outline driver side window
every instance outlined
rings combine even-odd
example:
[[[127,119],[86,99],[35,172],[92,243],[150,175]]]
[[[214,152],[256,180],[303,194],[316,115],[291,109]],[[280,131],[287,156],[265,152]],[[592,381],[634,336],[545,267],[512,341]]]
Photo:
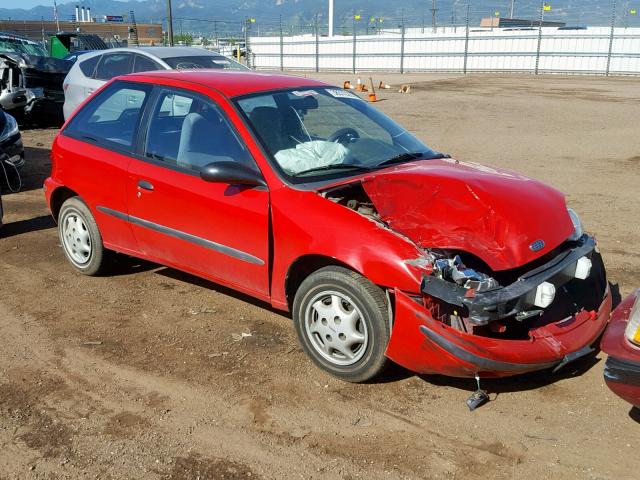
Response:
[[[206,165],[219,161],[236,161],[255,168],[255,164],[245,145],[237,135],[234,128],[219,108],[210,100],[204,97],[179,90],[165,89],[160,94],[153,110],[149,125],[145,150],[146,157],[170,166],[179,167],[198,172]]]

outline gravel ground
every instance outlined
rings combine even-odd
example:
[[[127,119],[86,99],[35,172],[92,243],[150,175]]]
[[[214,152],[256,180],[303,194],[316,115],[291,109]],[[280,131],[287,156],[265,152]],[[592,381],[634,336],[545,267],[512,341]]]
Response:
[[[49,172],[49,148],[56,130],[25,130],[27,164],[24,192],[5,196],[5,226],[0,236],[0,321],[0,479],[113,478],[166,479],[310,478],[621,479],[638,477],[639,414],[607,390],[602,379],[603,355],[582,361],[557,376],[546,372],[485,383],[493,402],[470,414],[463,401],[474,388],[473,382],[434,376],[416,376],[398,369],[377,384],[351,385],[335,380],[313,367],[297,346],[290,319],[266,305],[203,280],[154,264],[121,257],[111,276],[90,279],[76,274],[64,260],[53,221],[49,218],[40,185]],[[411,83],[411,93],[403,96],[392,89],[379,92],[379,106],[433,147],[467,160],[513,169],[546,182],[566,192],[569,204],[579,212],[588,231],[597,234],[611,280],[623,296],[640,285],[637,180],[640,167],[638,124],[640,93],[637,79],[571,77],[481,76],[375,75],[374,82]],[[355,75],[317,75],[340,85]],[[252,333],[238,341],[239,332]]]

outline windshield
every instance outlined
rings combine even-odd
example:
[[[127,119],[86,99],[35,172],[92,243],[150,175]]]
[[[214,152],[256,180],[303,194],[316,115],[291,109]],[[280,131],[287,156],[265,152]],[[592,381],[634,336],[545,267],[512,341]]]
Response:
[[[417,159],[442,157],[386,116],[352,93],[338,88],[315,88],[273,92],[243,97],[235,101],[279,168],[294,183],[307,182],[313,177],[314,182],[325,176],[344,176],[388,165]]]
[[[37,56],[48,56],[43,47],[35,43],[23,41],[24,40],[16,39],[0,38],[0,52],[5,52],[23,54]]]
[[[205,69],[220,69],[243,70],[247,70],[247,67],[233,60],[221,55],[203,55],[201,56],[189,56],[165,58],[162,59],[172,68],[178,70]]]

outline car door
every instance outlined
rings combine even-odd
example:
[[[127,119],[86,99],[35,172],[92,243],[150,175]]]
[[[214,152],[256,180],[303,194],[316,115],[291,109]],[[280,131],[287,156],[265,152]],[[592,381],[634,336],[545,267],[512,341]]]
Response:
[[[208,182],[201,179],[199,172],[207,164],[220,160],[241,162],[258,170],[246,147],[223,112],[212,99],[195,93],[173,88],[157,87],[155,98],[148,108],[148,126],[141,142],[140,159],[130,163],[128,196],[130,221],[139,247],[149,258],[214,280],[259,297],[268,298],[269,288],[269,193],[267,187],[250,187]]]
[[[104,242],[107,247],[136,254],[137,250],[134,236],[127,218],[127,197],[125,191],[127,186],[129,164],[133,157],[141,115],[153,89],[152,85],[133,82],[117,81],[105,88],[86,104],[69,122],[56,140],[56,145],[52,152],[54,162],[65,161],[66,168],[61,172],[66,186],[78,193],[91,209],[98,224]]]

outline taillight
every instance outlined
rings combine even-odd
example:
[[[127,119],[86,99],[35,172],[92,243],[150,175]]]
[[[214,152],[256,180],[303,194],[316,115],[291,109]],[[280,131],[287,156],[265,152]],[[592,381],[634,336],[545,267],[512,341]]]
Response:
[[[625,335],[627,339],[632,343],[636,345],[640,346],[640,296],[638,296],[635,301],[631,312],[628,324],[625,331]]]

